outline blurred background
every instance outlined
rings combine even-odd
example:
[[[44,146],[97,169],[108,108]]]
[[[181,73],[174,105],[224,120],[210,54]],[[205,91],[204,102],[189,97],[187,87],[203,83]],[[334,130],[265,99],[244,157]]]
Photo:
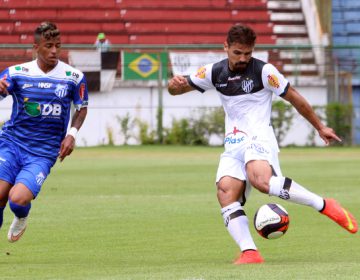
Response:
[[[155,144],[221,145],[224,131],[223,116],[219,99],[215,90],[203,94],[196,92],[174,97],[167,92],[167,80],[175,74],[189,75],[203,65],[215,62],[226,57],[223,47],[227,32],[231,25],[238,23],[247,24],[255,30],[258,36],[254,56],[274,64],[311,104],[322,119],[332,127],[345,140],[338,145],[360,145],[360,2],[355,0],[186,0],[179,1],[148,0],[0,0],[0,72],[9,66],[35,59],[32,49],[34,29],[43,21],[51,21],[57,24],[61,32],[63,47],[61,59],[84,72],[88,81],[90,102],[88,117],[79,133],[77,146]],[[274,97],[273,124],[281,146],[322,146],[322,142],[308,123],[294,112],[288,104]],[[0,122],[6,121],[10,116],[12,100],[7,98],[0,103]],[[101,46],[95,42],[100,40],[106,42]]]

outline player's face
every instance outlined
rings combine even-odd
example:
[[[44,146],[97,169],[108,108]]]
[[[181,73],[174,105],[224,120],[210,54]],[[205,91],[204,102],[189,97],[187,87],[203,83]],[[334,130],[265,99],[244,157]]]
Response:
[[[60,53],[61,47],[60,35],[56,37],[54,37],[47,40],[46,38],[42,37],[38,40],[40,41],[33,45],[37,54],[38,63],[40,68],[45,71],[49,71],[55,67],[57,65]]]
[[[252,56],[252,51],[253,53],[254,46],[243,45],[243,44],[238,43],[234,43],[230,45],[228,45],[225,41],[224,48],[228,55],[229,63],[229,67],[231,71],[240,72],[244,72]]]

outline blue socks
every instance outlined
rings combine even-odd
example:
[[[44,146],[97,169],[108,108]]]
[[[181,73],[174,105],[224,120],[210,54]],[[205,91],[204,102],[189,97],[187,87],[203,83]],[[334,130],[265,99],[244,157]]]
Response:
[[[27,204],[26,206],[22,206],[15,203],[10,200],[9,199],[9,204],[10,208],[15,215],[16,217],[21,218],[27,217],[29,213],[31,207],[31,203]]]

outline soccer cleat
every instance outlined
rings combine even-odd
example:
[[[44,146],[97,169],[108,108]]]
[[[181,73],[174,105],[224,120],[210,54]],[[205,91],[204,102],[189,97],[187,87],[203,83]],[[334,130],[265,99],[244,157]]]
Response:
[[[15,242],[19,240],[23,234],[26,228],[27,224],[27,218],[29,217],[19,218],[15,216],[13,221],[8,232],[8,241],[11,242]]]
[[[341,206],[336,200],[332,199],[325,199],[325,205],[324,209],[319,213],[321,213],[327,216],[334,221],[351,233],[355,233],[358,231],[358,227],[357,222],[353,215],[350,212],[343,208]]]
[[[234,262],[235,265],[246,264],[264,263],[264,260],[258,251],[254,250],[247,250],[243,252],[242,253]]]

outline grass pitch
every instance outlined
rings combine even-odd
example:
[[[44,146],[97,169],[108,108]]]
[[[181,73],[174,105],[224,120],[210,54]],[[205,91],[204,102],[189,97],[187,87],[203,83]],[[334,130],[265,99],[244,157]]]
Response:
[[[282,204],[290,214],[290,227],[285,236],[276,240],[265,240],[256,234],[251,224],[254,239],[266,262],[260,265],[235,266],[230,263],[238,255],[238,249],[224,227],[216,197],[214,180],[221,148],[207,147],[123,147],[79,148],[62,163],[57,163],[38,197],[33,203],[27,231],[19,242],[13,244],[7,243],[6,236],[12,217],[8,206],[5,211],[5,221],[0,233],[0,279],[177,279],[185,280],[232,279],[360,279],[360,243],[359,234],[351,235],[331,221],[310,208],[296,205],[261,194],[254,189],[245,209],[251,223],[256,209],[264,203],[275,202]],[[360,148],[324,148],[304,149],[282,149],[280,156],[283,173],[317,193],[324,196],[336,198],[360,220],[359,198],[360,194]]]

